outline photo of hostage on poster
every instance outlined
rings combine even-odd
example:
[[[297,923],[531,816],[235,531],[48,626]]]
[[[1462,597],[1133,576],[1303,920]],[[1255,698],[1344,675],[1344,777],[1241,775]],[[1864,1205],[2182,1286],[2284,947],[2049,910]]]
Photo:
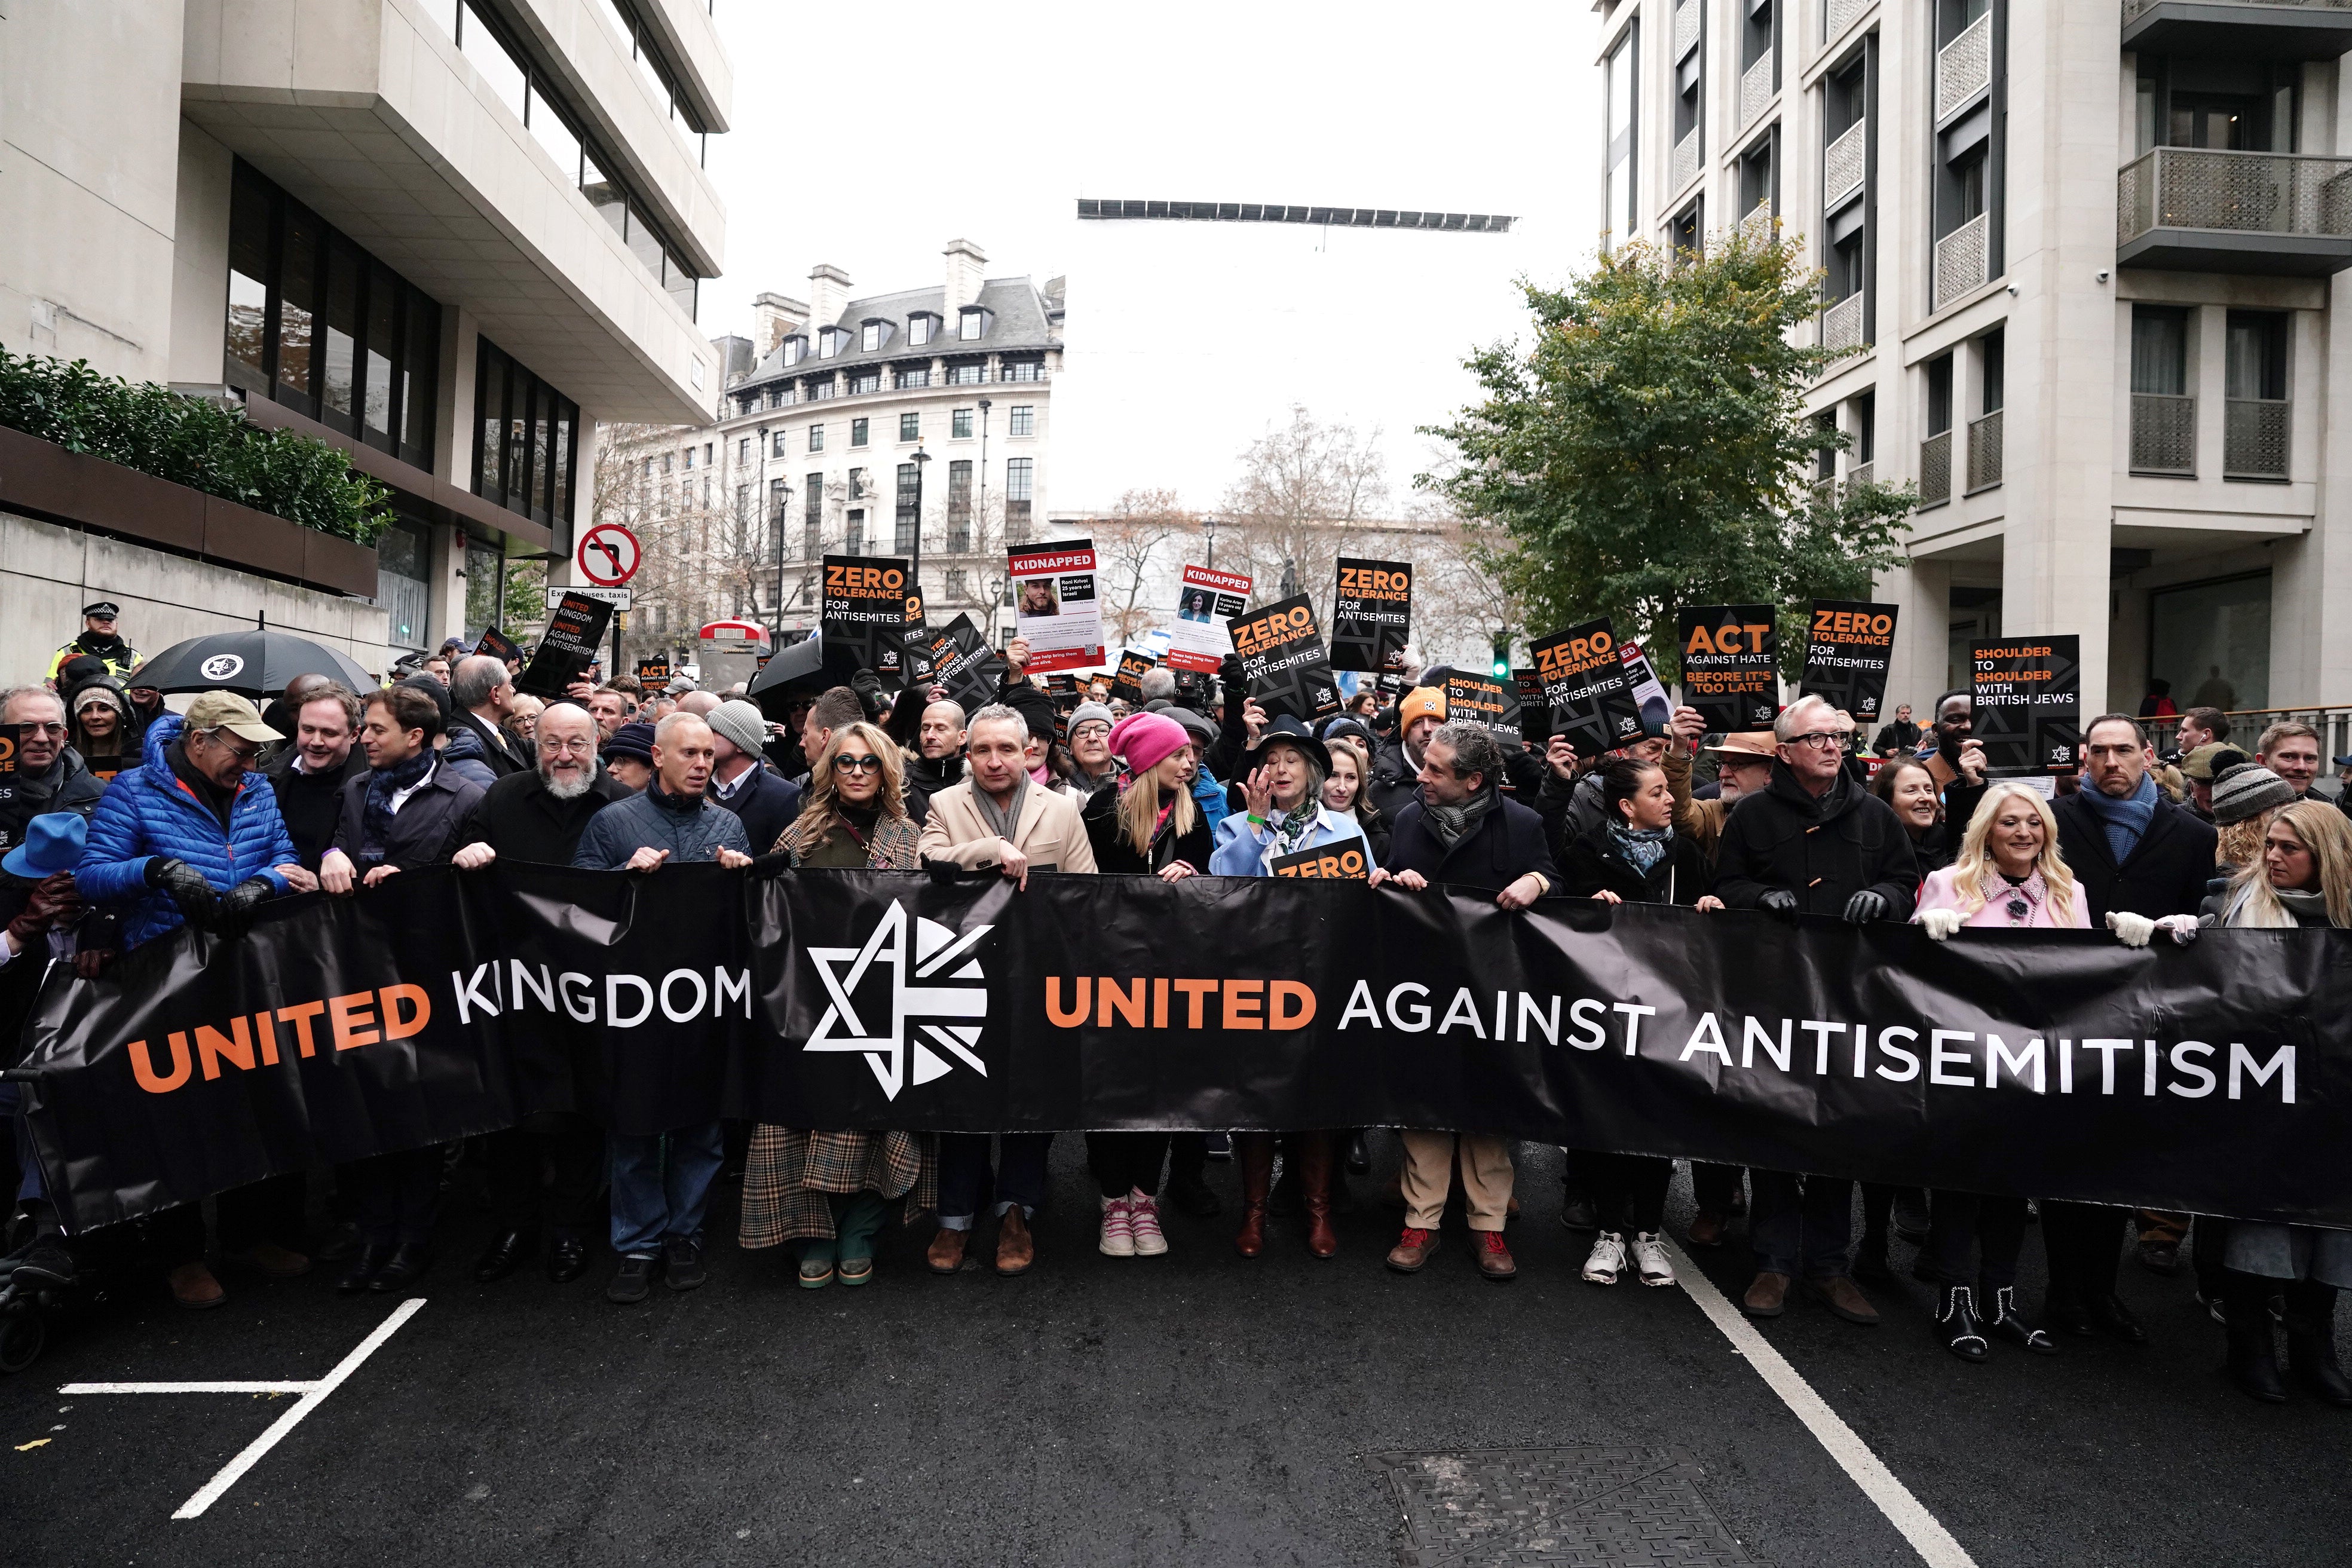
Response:
[[[1628,669],[1606,616],[1531,642],[1549,714],[1549,734],[1566,737],[1580,757],[1592,757],[1641,739],[1645,732],[1641,707],[1628,682]],[[1663,687],[1656,699],[1664,703]]]
[[[1708,732],[1752,731],[1769,728],[1780,713],[1777,625],[1771,605],[1685,605],[1677,612],[1684,703],[1702,714]]]
[[[889,689],[903,683],[903,651],[908,598],[908,563],[905,560],[826,555],[822,560],[821,633],[826,666],[843,670],[872,669]]]
[[[1373,673],[1402,671],[1410,630],[1412,563],[1340,558],[1338,562],[1329,660],[1333,669]]]
[[[1970,645],[1972,737],[1982,743],[1988,771],[1995,775],[2069,772],[2080,764],[2080,637],[2065,635]]]
[[[1172,669],[1213,674],[1219,670],[1223,658],[1234,651],[1227,628],[1233,618],[1243,615],[1254,582],[1248,574],[1222,572],[1188,563],[1182,570],[1175,618],[1169,626],[1169,647],[1164,662]]]
[[[1081,539],[1011,549],[1006,559],[1013,588],[1017,636],[1026,641],[1030,649],[1029,674],[1089,668],[1104,663],[1103,634],[1095,582],[1096,558],[1090,540]]]
[[[1810,605],[1807,653],[1801,687],[1802,695],[1823,697],[1832,708],[1848,713],[1861,729],[1875,724],[1883,703],[1898,610],[1896,605],[1815,599]]]
[[[1231,624],[1232,644],[1244,669],[1247,693],[1271,718],[1286,713],[1308,722],[1340,711],[1339,692],[1308,596],[1300,595],[1250,612]]]
[[[1447,721],[1474,721],[1486,726],[1506,745],[1516,743],[1522,738],[1519,700],[1515,684],[1510,688],[1493,679],[1457,669],[1448,671],[1444,688]]]

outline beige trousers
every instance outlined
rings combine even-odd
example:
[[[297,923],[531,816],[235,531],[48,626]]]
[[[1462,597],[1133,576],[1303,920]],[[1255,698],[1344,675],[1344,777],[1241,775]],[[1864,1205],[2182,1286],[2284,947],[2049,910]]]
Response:
[[[1405,1152],[1402,1185],[1407,1206],[1407,1226],[1417,1229],[1438,1229],[1450,1189],[1457,1141],[1470,1229],[1480,1231],[1503,1231],[1515,1180],[1508,1140],[1498,1136],[1412,1130],[1401,1131]]]

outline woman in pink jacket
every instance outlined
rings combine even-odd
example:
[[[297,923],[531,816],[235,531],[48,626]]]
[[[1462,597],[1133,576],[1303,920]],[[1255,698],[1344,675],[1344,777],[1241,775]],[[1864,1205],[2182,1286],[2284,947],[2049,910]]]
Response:
[[[2056,820],[2045,798],[2028,784],[2005,781],[1990,785],[1974,809],[1954,864],[1928,875],[1913,918],[1934,941],[1948,941],[1961,926],[2006,929],[2089,929],[2087,904],[2060,852]],[[2057,1347],[2047,1331],[2024,1321],[2016,1306],[2016,1267],[2025,1227],[2026,1199],[1937,1190],[1932,1194],[1930,1229],[1917,1264],[1918,1275],[1940,1286],[1937,1317],[1952,1354],[1978,1363],[1989,1354],[1989,1334],[2004,1338],[2035,1353],[2053,1354]],[[1972,1279],[1968,1267],[1972,1242],[1981,1253],[1979,1270]]]

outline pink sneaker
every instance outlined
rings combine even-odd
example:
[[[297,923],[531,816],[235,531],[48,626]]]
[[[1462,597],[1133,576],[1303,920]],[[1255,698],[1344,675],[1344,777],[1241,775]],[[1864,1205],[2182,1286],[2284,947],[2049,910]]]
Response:
[[[1138,1191],[1131,1191],[1128,1201],[1132,1236],[1132,1254],[1138,1257],[1155,1257],[1164,1255],[1169,1249],[1160,1225],[1157,1199]]]
[[[1137,1252],[1135,1230],[1129,1200],[1123,1197],[1103,1197],[1098,1251],[1107,1256],[1119,1258],[1133,1257]]]

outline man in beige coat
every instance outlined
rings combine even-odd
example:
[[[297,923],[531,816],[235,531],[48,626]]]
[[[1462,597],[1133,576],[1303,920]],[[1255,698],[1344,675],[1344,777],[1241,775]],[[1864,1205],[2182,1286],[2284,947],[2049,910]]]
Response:
[[[932,795],[919,847],[924,861],[950,861],[967,869],[996,868],[1024,889],[1031,871],[1091,874],[1097,868],[1076,798],[1033,783],[1024,762],[1027,721],[1011,707],[992,703],[977,710],[968,721],[966,777]],[[995,1211],[1000,1222],[994,1266],[1001,1275],[1020,1275],[1034,1263],[1034,1245],[1027,1222],[1044,1198],[1051,1132],[1003,1133],[994,1177]],[[991,1178],[990,1135],[945,1133],[940,1138],[940,1230],[927,1252],[933,1272],[950,1275],[961,1269],[981,1195]]]

